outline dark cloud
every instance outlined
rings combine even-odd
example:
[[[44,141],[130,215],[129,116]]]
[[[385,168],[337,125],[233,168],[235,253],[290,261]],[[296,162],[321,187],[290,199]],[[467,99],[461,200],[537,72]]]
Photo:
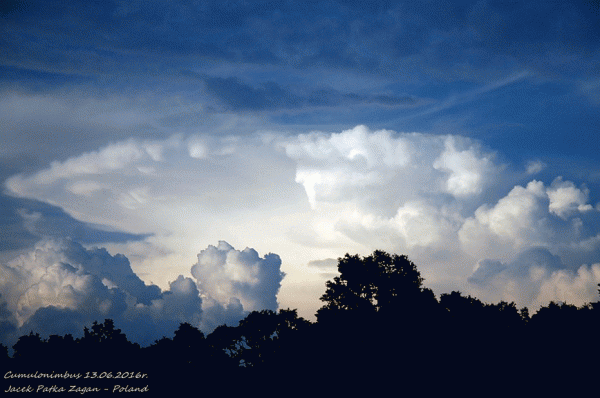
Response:
[[[86,249],[77,244],[71,243],[64,248],[64,253],[69,260],[77,264],[82,264],[86,272],[96,275],[101,281],[108,280],[115,285],[121,290],[136,298],[138,302],[146,305],[150,305],[152,301],[159,298],[161,293],[160,288],[154,285],[147,286],[133,271],[127,258],[123,254],[118,254],[111,256],[105,248],[96,248]]]
[[[552,253],[549,249],[539,247],[525,250],[519,253],[513,261],[505,262],[487,259],[479,261],[477,269],[467,280],[477,292],[478,296],[488,301],[514,301],[520,306],[525,306],[536,309],[551,301],[560,302],[566,302],[577,305],[583,305],[597,299],[598,292],[597,287],[600,280],[600,264],[581,265],[576,267],[570,266],[563,261],[560,256]]]
[[[164,135],[164,130],[204,128],[213,114],[288,109],[295,114],[270,114],[270,121],[286,125],[337,126],[365,123],[395,129],[432,130],[426,122],[406,122],[405,109],[424,105],[422,98],[452,97],[469,84],[488,84],[525,71],[552,81],[564,81],[569,92],[592,86],[598,77],[599,25],[593,5],[577,2],[546,3],[524,2],[509,6],[499,1],[444,2],[440,1],[382,2],[313,1],[309,2],[231,1],[175,2],[71,2],[68,7],[53,1],[22,1],[1,17],[0,52],[0,88],[38,93],[72,90],[79,87],[86,98],[109,97],[125,93],[131,98],[150,96],[159,109],[136,109],[150,116],[134,125],[103,125],[102,121],[92,120],[82,129],[86,117],[76,113],[72,119],[58,109],[52,115],[38,120],[39,111],[27,109],[32,120],[6,117],[3,128],[16,147],[21,147],[19,137],[25,134],[32,140],[64,142],[61,137],[72,137],[72,152],[91,149],[79,140],[83,137],[99,146],[124,135]],[[490,108],[478,111],[479,117],[486,120],[499,116],[517,124],[545,110],[544,94],[536,91],[523,95],[511,93],[511,99],[524,102],[508,110],[513,101],[488,101]],[[576,119],[579,126],[588,130],[595,120],[593,110],[572,106],[574,98],[567,98],[568,108],[559,103],[560,115],[572,108],[580,115],[562,116],[569,126]],[[530,134],[520,134],[518,147],[523,149]],[[191,70],[203,77],[179,74],[180,70]],[[474,135],[483,134],[480,128],[467,125]],[[546,121],[555,130],[566,126]],[[594,91],[588,88],[585,95],[594,98]],[[457,118],[448,108],[447,119]],[[47,151],[55,151],[56,145],[49,143]],[[177,99],[180,104],[167,103],[166,99]],[[590,147],[589,139],[577,149]],[[426,113],[426,121],[439,120]],[[550,118],[535,117],[543,123]]]
[[[479,262],[478,267],[468,279],[468,282],[484,286],[489,284],[495,278],[501,276],[512,279],[519,280],[526,280],[529,276],[532,268],[537,267],[548,272],[558,271],[562,269],[568,269],[559,256],[552,254],[547,248],[531,248],[520,253],[513,261],[506,263],[496,260],[492,260],[486,259]]]
[[[500,1],[478,2],[442,2],[419,1],[402,4],[395,2],[360,3],[344,2],[214,2],[210,1],[193,4],[186,2],[148,2],[133,4],[117,2],[75,2],[68,5],[53,1],[29,1],[5,5],[7,12],[3,14],[2,64],[41,70],[51,70],[75,73],[124,73],[123,65],[137,73],[150,74],[157,68],[165,70],[183,61],[196,65],[199,58],[248,63],[292,65],[304,68],[323,66],[380,73],[406,71],[400,61],[408,57],[420,56],[422,62],[434,60],[426,54],[447,50],[438,61],[449,57],[453,62],[480,67],[496,54],[503,54],[534,68],[551,68],[556,62],[544,65],[531,59],[533,54],[550,60],[558,54],[592,55],[597,52],[600,35],[597,12],[581,2],[521,2],[508,5]],[[444,73],[435,65],[422,65],[437,73]],[[427,69],[414,69],[411,73],[427,73]],[[476,56],[483,49],[487,55]]]
[[[43,237],[68,238],[85,244],[106,243],[110,242],[119,243],[144,240],[152,234],[135,234],[119,231],[113,231],[76,220],[65,212],[62,208],[39,201],[9,196],[4,194],[0,194],[0,251],[15,250],[29,247]]]
[[[16,323],[17,323],[12,312],[7,308],[7,302],[3,298],[0,293],[0,338],[3,336],[9,336],[17,330]]]
[[[332,258],[328,258],[328,259],[309,261],[308,266],[330,271],[335,269],[337,268],[338,260]]]
[[[46,338],[52,335],[58,335],[63,336],[67,334],[71,334],[75,337],[82,337],[84,328],[89,326],[95,321],[101,322],[105,319],[121,319],[122,313],[116,313],[107,314],[97,311],[84,311],[65,308],[60,308],[53,306],[39,308],[18,330],[18,335],[23,335],[32,331],[40,334],[42,338]]]
[[[0,66],[0,85],[6,89],[23,90],[31,93],[44,92],[58,88],[65,87],[73,87],[79,84],[91,83],[97,83],[97,79],[92,76],[77,75],[65,73],[52,72],[11,66]]]
[[[271,82],[265,83],[259,88],[254,88],[241,82],[239,79],[231,77],[227,78],[209,77],[204,80],[208,91],[214,95],[228,107],[233,110],[258,110],[280,108],[287,108],[301,104],[299,98],[281,88],[277,83]]]
[[[306,95],[297,95],[273,82],[263,83],[260,87],[256,88],[244,83],[240,79],[232,77],[227,78],[213,77],[205,77],[206,90],[220,100],[228,109],[236,111],[249,111],[320,107],[350,106],[364,104],[373,104],[394,107],[404,107],[417,106],[423,101],[409,96],[378,95],[349,93],[342,93],[333,89],[321,89],[313,91]]]

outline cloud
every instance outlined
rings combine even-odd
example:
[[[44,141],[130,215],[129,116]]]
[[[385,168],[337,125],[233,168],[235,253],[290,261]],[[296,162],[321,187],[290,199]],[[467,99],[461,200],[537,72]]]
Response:
[[[174,0],[167,5],[151,2],[133,6],[109,3],[95,4],[75,2],[69,9],[39,1],[33,6],[3,16],[5,33],[2,37],[3,52],[0,61],[4,67],[18,70],[12,81],[25,81],[27,74],[38,73],[37,80],[54,85],[75,84],[82,80],[103,84],[114,79],[127,82],[141,78],[145,82],[155,83],[180,70],[191,70],[207,74],[213,70],[233,70],[226,78],[216,76],[209,89],[233,109],[271,109],[280,101],[285,107],[294,102],[294,96],[283,92],[292,70],[297,76],[305,71],[333,71],[349,80],[350,73],[385,77],[395,82],[488,81],[522,70],[540,71],[545,76],[568,76],[574,73],[590,75],[596,64],[592,55],[597,51],[599,35],[593,13],[577,2],[566,1],[556,5],[540,7],[529,1],[507,10],[495,2],[460,3],[414,1],[410,5],[385,2],[376,6],[344,2],[297,4],[293,2],[271,7],[263,2],[206,2],[196,4]],[[365,101],[399,104],[408,96],[369,92]],[[264,83],[264,78],[256,79],[245,87],[234,79],[238,76],[273,74],[273,70],[282,77],[271,83]],[[254,68],[270,68],[262,73],[247,72]],[[572,62],[579,57],[589,62]],[[529,19],[523,16],[534,14],[537,18]],[[319,88],[312,90],[317,98]]]
[[[207,333],[209,333],[217,327],[224,324],[230,326],[236,326],[240,320],[247,316],[248,312],[244,308],[239,299],[235,298],[230,298],[228,303],[221,303],[211,298],[204,298],[202,307],[203,313],[200,328]]]
[[[554,214],[564,219],[566,219],[568,215],[579,212],[584,212],[592,210],[593,207],[587,203],[589,191],[585,187],[581,189],[576,188],[574,183],[569,181],[562,181],[561,177],[559,177],[553,181],[551,187],[546,191],[550,202],[549,205],[549,211]]]
[[[284,275],[280,270],[281,261],[277,255],[270,254],[261,259],[253,248],[238,252],[225,242],[219,242],[219,249],[210,246],[199,254],[199,263],[192,267],[192,273],[197,280],[179,275],[164,292],[154,285],[146,286],[132,270],[126,257],[119,254],[112,256],[104,249],[95,248],[87,249],[75,242],[66,240],[46,239],[41,241],[30,251],[5,264],[0,264],[0,329],[3,342],[13,342],[18,336],[31,330],[43,335],[71,333],[78,336],[92,321],[110,318],[134,341],[147,345],[162,337],[171,335],[181,322],[188,322],[208,332],[223,323],[233,324],[243,318],[251,310],[278,309],[276,297]],[[224,255],[224,262],[215,261],[214,250],[221,250],[215,256]]]
[[[281,282],[285,274],[280,271],[281,260],[277,254],[268,254],[262,259],[254,249],[247,248],[242,251],[238,251],[224,241],[220,241],[216,247],[212,245],[198,254],[198,262],[192,266],[191,273],[197,281],[202,292],[222,303],[226,303],[231,298],[237,298],[246,310],[250,311],[264,309],[276,310],[278,306],[276,299],[277,294],[281,286]]]
[[[121,255],[112,256],[103,249],[86,249],[73,241],[46,239],[38,243],[33,250],[14,259],[6,264],[2,264],[1,292],[7,301],[9,311],[14,313],[21,325],[39,309],[50,306],[118,317],[124,309],[124,302],[122,296],[116,297],[112,288],[118,287],[119,291],[126,293],[143,303],[159,297],[161,291],[155,286],[147,286],[133,273],[127,259]]]
[[[332,88],[315,89],[306,93],[301,92],[295,93],[291,89],[284,87],[273,81],[264,82],[257,88],[243,82],[239,78],[231,77],[224,78],[218,77],[202,77],[207,92],[216,97],[228,110],[241,111],[249,111],[287,109],[304,109],[314,107],[333,107],[361,105],[377,105],[389,107],[412,107],[423,105],[427,101],[409,96],[399,96],[387,94],[372,94],[344,93]]]
[[[136,274],[168,291],[179,275],[187,275],[193,263],[192,276],[202,300],[197,318],[204,327],[214,327],[220,316],[233,322],[245,310],[276,307],[277,303],[300,308],[310,317],[319,305],[318,298],[323,287],[321,274],[311,262],[340,256],[347,252],[366,255],[376,249],[407,254],[419,267],[429,283],[438,290],[476,288],[467,281],[478,261],[483,271],[487,262],[495,262],[498,269],[512,263],[519,254],[535,248],[547,249],[561,260],[561,271],[574,272],[585,264],[596,264],[600,253],[600,213],[588,203],[591,194],[585,185],[557,177],[550,183],[531,179],[525,170],[516,171],[499,161],[497,155],[476,140],[456,135],[437,135],[376,130],[361,126],[333,133],[286,134],[265,131],[252,135],[222,136],[204,134],[178,135],[159,140],[129,139],[55,163],[33,174],[12,176],[5,184],[12,194],[54,204],[75,219],[136,234],[153,233],[142,240],[102,243],[111,252],[124,252]],[[102,277],[138,300],[148,314],[159,311],[163,298],[145,298],[125,283]],[[18,221],[30,227],[41,223],[33,211],[26,211]],[[311,303],[294,295],[304,283],[307,291],[316,292]],[[256,240],[255,249],[235,250],[233,246]],[[258,252],[268,253],[275,246],[282,257],[258,256]],[[208,248],[196,257],[198,244]],[[226,239],[230,244],[208,245]],[[289,276],[282,281],[283,270]]]
[[[89,264],[97,270],[109,260],[103,276],[118,280],[120,275],[127,273],[116,268],[128,266],[118,258],[114,258],[102,252],[88,252],[74,242],[46,240],[37,244],[31,252],[22,255],[7,264],[1,264],[0,290],[7,303],[7,307],[15,316],[18,328],[29,320],[39,309],[47,307],[68,310],[74,310],[99,316],[119,317],[125,308],[124,293],[110,289],[102,282],[102,276],[90,273]],[[84,260],[83,264],[77,260]]]
[[[544,246],[550,238],[547,214],[548,210],[548,198],[542,182],[538,181],[531,181],[524,187],[518,186],[512,189],[507,196],[499,200],[495,206],[491,207],[483,205],[476,210],[474,216],[466,220],[460,230],[459,235],[464,248],[471,253],[476,254],[488,251],[501,257],[502,253],[497,252],[504,242],[509,251],[529,245]]]
[[[272,147],[264,146],[258,137],[243,139],[230,136],[219,137],[206,135],[192,135],[187,137],[176,135],[164,140],[146,140],[132,139],[115,143],[65,160],[52,162],[50,166],[29,176],[17,175],[8,178],[5,185],[11,194],[19,197],[36,198],[61,205],[69,214],[89,218],[85,221],[110,225],[117,228],[127,225],[139,231],[154,224],[155,217],[178,210],[171,205],[178,202],[180,206],[194,206],[197,197],[205,197],[203,206],[216,208],[241,205],[247,207],[260,204],[257,194],[272,193],[273,199],[286,197],[272,182],[281,180],[281,168],[272,168],[274,163],[285,163]],[[171,213],[171,221],[163,220],[170,224],[180,219],[177,215],[174,220]],[[220,193],[226,185],[228,193],[226,197]],[[107,207],[111,209],[112,214],[105,214]],[[148,212],[154,212],[151,218]]]
[[[483,186],[482,178],[489,178],[493,176],[493,170],[494,166],[490,159],[490,155],[482,157],[471,147],[462,151],[457,151],[453,138],[448,138],[445,143],[445,150],[433,163],[434,168],[449,173],[449,177],[446,182],[446,191],[456,197],[463,196],[468,196],[481,193]]]
[[[18,198],[0,194],[0,200],[2,204],[0,211],[0,252],[14,251],[32,246],[43,237],[69,238],[84,244],[94,244],[112,242],[136,242],[148,238],[152,234],[133,234],[104,226],[81,222],[65,212],[62,208],[39,201],[31,199]]]
[[[234,110],[256,110],[278,108],[286,108],[298,106],[300,102],[299,98],[280,87],[277,83],[271,82],[263,84],[263,86],[257,89],[243,83],[236,78],[231,77],[229,78],[209,77],[204,79],[207,91],[217,97],[230,108]]]
[[[552,301],[580,305],[598,300],[597,286],[600,281],[600,264],[582,265],[576,269],[571,269],[563,263],[561,258],[544,248],[534,248],[523,251],[511,261],[507,263],[495,260],[481,260],[468,280],[475,288],[479,298],[490,301],[514,301],[520,306],[526,306],[536,310]]]
[[[160,161],[161,156],[160,151],[162,148],[152,145],[139,144],[133,140],[109,145],[101,151],[90,152],[74,159],[70,159],[64,162],[53,162],[48,170],[37,173],[32,182],[35,184],[46,185],[52,184],[58,180],[70,177],[92,175],[108,174],[112,171],[122,169],[126,166],[136,162],[142,161],[155,162]],[[73,189],[78,185],[71,185],[68,190],[75,194],[86,196],[90,196],[94,191],[102,190],[102,185],[89,181],[77,182],[80,187],[84,184],[89,188],[85,189]],[[10,179],[7,183],[9,188],[12,188]],[[97,189],[89,189],[90,185]]]
[[[472,291],[479,289],[484,281],[493,281],[494,288],[479,290],[481,297],[492,299],[514,299],[524,305],[541,305],[547,297],[572,297],[581,282],[578,275],[591,275],[596,266],[586,266],[597,262],[600,254],[598,212],[588,203],[589,189],[558,177],[549,186],[538,180],[531,180],[523,186],[514,183],[527,175],[516,175],[503,164],[497,163],[495,155],[482,149],[476,142],[457,136],[436,136],[369,130],[362,125],[353,129],[333,134],[313,133],[296,137],[284,146],[288,156],[296,160],[296,181],[303,186],[314,213],[318,214],[312,231],[319,231],[315,240],[326,241],[338,233],[365,249],[377,248],[409,254],[423,269],[424,274],[434,283]],[[544,296],[544,286],[551,290],[562,283],[565,287],[568,282],[573,288],[569,293]],[[539,269],[547,275],[533,280],[529,273]],[[593,278],[588,278],[585,287],[587,299],[594,299],[589,293]],[[321,220],[329,220],[329,228],[320,230]],[[450,283],[449,273],[458,278]],[[476,263],[477,271],[469,276]],[[460,283],[463,274],[467,284]]]
[[[545,169],[547,165],[543,162],[538,160],[534,161],[529,161],[527,164],[526,169],[526,173],[530,175],[536,174],[540,172]]]
[[[446,192],[457,198],[469,197],[481,193],[498,166],[493,164],[492,155],[483,153],[475,142],[456,136],[438,136],[415,133],[405,133],[399,134],[386,130],[372,132],[364,126],[358,126],[353,129],[328,135],[316,133],[300,136],[284,144],[287,155],[297,161],[296,181],[304,186],[310,202],[314,207],[319,202],[337,202],[371,195],[375,198],[391,199],[389,194],[393,192],[397,198],[408,199],[416,198],[418,194]],[[406,187],[417,188],[416,192]],[[398,203],[398,199],[390,201]]]
[[[322,269],[326,271],[333,271],[337,269],[338,261],[337,259],[330,258],[326,259],[309,261],[307,265],[311,267],[315,267],[319,269]]]
[[[438,248],[455,244],[458,229],[473,203],[478,201],[505,166],[494,163],[494,155],[483,151],[476,142],[459,136],[438,136],[414,133],[397,133],[385,130],[371,131],[363,125],[353,129],[331,134],[315,133],[301,135],[283,144],[287,155],[296,161],[296,182],[303,185],[310,204],[315,211],[332,220],[335,229],[356,241],[377,247],[386,246],[398,251],[417,247]]]
[[[172,336],[180,323],[186,322],[197,327],[201,326],[203,313],[202,306],[203,302],[195,283],[191,278],[180,275],[169,284],[169,289],[163,292],[160,297],[153,300],[148,305],[139,303],[134,305],[130,304],[121,318],[115,320],[115,324],[120,327],[130,340],[138,342],[143,345],[148,345],[164,336]]]
[[[479,260],[468,281],[482,299],[515,301],[520,305],[538,308],[553,300],[579,305],[597,300],[597,285],[600,281],[600,266],[597,262],[600,255],[600,243],[598,239],[598,213],[587,203],[588,191],[586,187],[578,188],[573,182],[557,177],[548,187],[541,181],[532,180],[525,186],[516,186],[493,206],[483,205],[476,210],[474,215],[465,221],[459,232],[462,248]]]
[[[581,228],[583,217],[589,217],[590,222],[597,216],[587,201],[587,190],[577,188],[574,183],[557,177],[548,188],[540,181],[532,180],[525,186],[516,186],[493,206],[485,204],[479,207],[472,216],[466,219],[459,232],[459,236],[463,249],[479,258],[489,257],[508,258],[515,251],[523,250],[528,247],[550,247],[559,250],[591,238],[595,232]]]
[[[196,245],[226,239],[235,244],[251,240],[257,234],[262,237],[257,250],[266,250],[281,241],[288,231],[290,219],[302,219],[295,212],[307,207],[301,188],[294,181],[293,162],[270,144],[264,144],[262,136],[243,137],[198,135],[177,135],[165,140],[146,140],[132,139],[120,142],[52,164],[46,169],[30,175],[16,175],[7,180],[6,187],[20,202],[33,198],[60,206],[63,212],[83,223],[101,225],[103,229],[124,230],[143,239],[101,243],[111,251],[124,253],[131,260],[133,268],[149,282],[153,282],[168,290],[168,283],[179,275],[189,272],[187,265],[193,263]],[[29,210],[29,224],[42,225],[45,217],[36,220]],[[14,223],[22,225],[24,220],[19,216]],[[257,224],[256,217],[264,221]]]

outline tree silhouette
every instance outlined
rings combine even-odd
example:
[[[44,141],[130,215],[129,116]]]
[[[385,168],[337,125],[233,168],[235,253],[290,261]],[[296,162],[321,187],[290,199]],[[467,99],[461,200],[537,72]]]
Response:
[[[336,376],[359,380],[366,378],[420,380],[426,368],[432,367],[429,358],[434,349],[441,309],[432,291],[423,287],[423,279],[413,262],[404,255],[390,254],[377,250],[367,257],[347,254],[338,260],[339,276],[326,283],[326,292],[321,298],[325,305],[317,311],[316,333],[311,337],[315,348],[314,356],[317,362],[329,363]],[[393,367],[381,366],[392,363]]]
[[[35,360],[38,358],[44,359],[46,355],[43,355],[45,350],[44,341],[37,332],[34,334],[32,330],[28,335],[21,336],[13,346],[14,351],[13,356],[14,359],[21,363],[25,363],[28,361]]]
[[[289,351],[288,342],[295,341],[294,337],[298,335],[311,323],[298,316],[296,310],[283,309],[276,312],[269,310],[253,311],[240,321],[238,327],[232,327],[223,325],[218,327],[208,336],[208,340],[212,346],[227,353],[229,357],[242,367],[260,367],[266,364],[273,364],[278,361],[276,357],[283,361],[282,351]]]
[[[47,346],[45,351],[47,356],[52,359],[53,364],[58,369],[68,369],[76,366],[80,362],[79,351],[79,344],[70,333],[64,336],[54,335],[50,335],[45,345]]]
[[[199,329],[186,322],[180,324],[179,328],[175,331],[175,335],[171,348],[175,357],[180,364],[191,369],[206,366],[214,366],[211,362],[215,361],[218,354],[208,343],[203,333]]]
[[[326,283],[326,292],[320,299],[325,304],[317,313],[318,320],[327,322],[327,318],[334,318],[337,323],[345,318],[354,318],[357,314],[365,320],[374,318],[374,314],[378,313],[381,320],[383,315],[393,317],[400,315],[407,316],[410,312],[414,316],[430,310],[435,311],[437,307],[437,301],[431,290],[423,288],[423,279],[413,262],[405,255],[389,254],[383,251],[376,250],[371,255],[364,257],[346,254],[343,258],[338,258],[338,270],[341,274]]]
[[[298,380],[308,380],[322,370],[332,382],[327,392],[320,386],[319,395],[354,393],[368,384],[370,394],[387,393],[392,389],[413,393],[407,386],[422,386],[427,395],[449,394],[469,388],[475,391],[485,391],[491,384],[507,393],[513,391],[533,393],[554,392],[554,387],[544,387],[545,380],[557,374],[566,386],[572,380],[595,380],[597,373],[594,360],[600,356],[600,348],[595,346],[593,331],[600,329],[600,303],[591,303],[578,307],[569,304],[552,302],[530,317],[528,308],[517,309],[515,303],[503,301],[491,305],[456,291],[441,295],[438,301],[432,291],[423,286],[423,280],[415,265],[406,257],[375,250],[370,256],[346,255],[338,260],[339,276],[326,283],[326,291],[321,298],[324,304],[317,312],[318,323],[308,322],[291,309],[252,311],[234,327],[221,325],[205,338],[204,333],[190,323],[181,323],[172,338],[163,337],[144,349],[128,341],[110,318],[85,328],[82,338],[52,335],[46,340],[32,332],[23,336],[13,345],[14,357],[9,359],[6,347],[0,345],[0,365],[20,371],[112,371],[128,369],[149,373],[148,379],[138,380],[143,385],[151,382],[153,392],[161,396],[185,391],[198,383],[199,377],[236,395],[267,388],[280,392],[290,388],[290,374]],[[510,375],[527,374],[531,382],[528,388],[516,388],[520,379]],[[94,385],[110,388],[115,381],[106,377]]]
[[[89,358],[94,358],[96,365],[101,364],[105,366],[115,366],[114,358],[119,357],[122,364],[134,362],[139,349],[139,345],[129,342],[126,336],[121,330],[116,328],[112,319],[105,319],[104,323],[93,322],[91,329],[84,327],[84,336],[78,341],[82,351],[82,356]]]

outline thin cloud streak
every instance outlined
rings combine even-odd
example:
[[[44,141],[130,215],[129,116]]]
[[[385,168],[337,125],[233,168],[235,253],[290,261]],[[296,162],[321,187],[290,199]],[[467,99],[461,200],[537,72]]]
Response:
[[[404,122],[417,118],[441,112],[476,100],[485,94],[498,90],[504,87],[521,81],[533,75],[529,71],[524,71],[510,76],[506,78],[486,85],[480,88],[468,91],[448,97],[439,104],[421,112],[394,120],[393,123]]]

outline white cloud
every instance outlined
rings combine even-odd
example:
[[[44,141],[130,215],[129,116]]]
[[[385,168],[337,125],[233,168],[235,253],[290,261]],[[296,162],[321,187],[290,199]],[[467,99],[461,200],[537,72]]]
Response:
[[[512,189],[506,197],[500,199],[494,207],[483,205],[476,210],[474,215],[465,221],[459,232],[460,241],[465,250],[479,258],[485,258],[485,253],[494,257],[504,258],[509,253],[519,248],[527,246],[545,246],[547,242],[547,199],[543,183],[538,181],[532,181],[525,187],[517,186]]]
[[[594,264],[589,266],[583,265],[574,272],[567,270],[561,270],[553,272],[542,284],[535,305],[538,306],[546,305],[549,301],[564,302],[580,306],[587,303],[598,301],[598,285],[600,282],[600,264]]]
[[[514,252],[531,247],[551,247],[559,250],[567,246],[578,247],[593,237],[594,230],[586,232],[581,218],[574,217],[590,213],[594,209],[587,203],[587,189],[581,190],[575,187],[574,183],[557,178],[548,188],[543,182],[534,180],[528,183],[526,187],[516,186],[493,206],[485,204],[479,207],[472,216],[466,219],[459,232],[460,241],[464,250],[478,258],[492,258],[509,259]]]
[[[112,250],[124,253],[131,259],[133,268],[147,281],[151,281],[168,290],[168,283],[179,275],[189,272],[189,265],[194,263],[198,245],[204,246],[221,239],[240,244],[261,238],[255,247],[259,250],[267,252],[274,247],[282,247],[292,252],[300,250],[297,243],[286,241],[291,225],[306,220],[305,213],[308,207],[301,187],[294,182],[294,163],[273,145],[265,146],[259,136],[242,138],[201,136],[175,136],[166,140],[131,140],[114,144],[63,162],[55,162],[48,168],[30,176],[14,176],[7,181],[6,186],[12,194],[44,201],[60,206],[70,215],[82,221],[134,233],[152,233],[146,241],[104,245]],[[207,149],[202,158],[190,156],[189,147],[193,142],[203,142]],[[302,259],[292,264],[299,267],[306,260]]]
[[[543,162],[538,160],[534,161],[529,161],[527,164],[526,169],[526,173],[530,175],[536,174],[540,172],[545,169],[547,165]]]
[[[98,183],[94,181],[87,181],[78,181],[68,186],[67,189],[74,194],[83,196],[90,197],[97,191],[108,188],[103,184]]]
[[[276,254],[268,254],[262,259],[254,249],[247,248],[242,251],[236,250],[226,242],[220,241],[217,246],[210,246],[198,254],[198,262],[192,266],[191,272],[203,293],[223,304],[228,303],[230,299],[235,298],[239,300],[245,309],[249,311],[265,309],[277,310],[278,305],[276,299],[284,274],[280,271],[281,259]]]
[[[444,245],[454,241],[465,210],[491,183],[504,166],[493,164],[493,155],[482,151],[475,141],[456,136],[437,136],[414,133],[397,133],[385,130],[371,132],[366,126],[358,126],[353,129],[334,134],[313,133],[292,138],[282,143],[287,155],[296,161],[296,181],[304,186],[309,201],[314,211],[331,222],[337,231],[362,242],[370,242],[377,247],[388,244],[380,236],[394,236],[397,241],[394,249],[404,249],[419,246]]]
[[[375,248],[409,255],[430,281],[446,288],[463,288],[477,261],[491,260],[509,264],[517,254],[535,247],[551,248],[568,270],[598,262],[598,212],[588,204],[588,189],[573,182],[557,179],[548,186],[540,179],[516,186],[514,174],[474,140],[459,136],[371,131],[362,125],[337,133],[316,132],[297,135],[212,136],[199,134],[160,140],[129,139],[52,165],[36,174],[10,177],[6,186],[13,194],[54,203],[80,220],[131,232],[153,234],[142,242],[105,244],[108,249],[125,253],[138,274],[167,290],[178,275],[187,275],[190,264],[196,264],[196,273],[206,325],[214,325],[209,317],[234,319],[243,310],[276,305],[278,299],[284,306],[299,307],[303,316],[312,316],[321,303],[317,300],[325,285],[319,272],[306,271],[309,262],[351,253],[369,254]],[[267,253],[275,249],[281,256],[280,270],[289,275],[283,282],[273,273],[270,286],[265,279],[257,252]],[[201,272],[195,248],[225,239],[235,247],[253,241],[254,253],[215,246],[202,253],[205,270]],[[317,292],[311,300],[294,296],[300,292]],[[34,213],[28,215],[29,224],[36,222]],[[281,282],[281,293],[277,296],[277,280]],[[255,292],[268,291],[268,299]],[[120,288],[120,283],[106,278]]]
[[[326,258],[328,259],[316,260],[311,261],[306,265],[327,271],[332,272],[337,270],[338,260],[336,259],[330,258]]]
[[[382,202],[381,196],[394,202],[416,198],[419,194],[447,192],[459,199],[480,194],[499,166],[492,164],[492,155],[482,153],[476,143],[462,137],[426,135],[417,133],[399,134],[386,130],[372,132],[364,126],[358,126],[351,130],[333,134],[311,133],[286,141],[283,145],[288,156],[297,162],[296,181],[304,186],[311,205],[315,208],[319,202],[366,201],[373,197]],[[392,196],[398,197],[393,201]]]
[[[425,247],[434,246],[443,239],[443,235],[453,230],[451,223],[435,208],[422,202],[408,202],[399,208],[396,214],[391,221],[392,227],[396,229],[409,247],[417,245]]]
[[[557,177],[552,183],[547,192],[550,201],[549,206],[550,212],[562,218],[567,218],[567,216],[576,212],[582,212],[589,211],[593,209],[591,205],[586,203],[588,198],[588,192],[587,188],[581,189],[576,188],[574,183],[567,181],[563,181],[561,177]]]
[[[446,183],[446,191],[456,197],[468,196],[481,193],[485,184],[483,183],[488,179],[493,178],[494,166],[490,159],[490,155],[482,155],[472,146],[464,150],[457,150],[455,146],[455,139],[452,137],[447,137],[445,141],[445,150],[433,163],[433,168],[450,173]]]
[[[198,255],[199,262],[192,267],[192,273],[197,280],[180,275],[169,284],[169,289],[161,292],[156,286],[146,286],[130,268],[128,259],[121,255],[112,256],[106,250],[97,248],[87,249],[72,241],[48,239],[41,241],[29,252],[23,254],[7,264],[0,264],[0,295],[13,323],[14,328],[34,328],[43,335],[51,334],[59,330],[77,335],[94,320],[113,319],[133,341],[148,344],[165,335],[170,335],[182,321],[210,331],[222,323],[232,324],[240,320],[251,310],[269,309],[278,310],[277,296],[284,274],[280,271],[281,261],[275,253],[260,259],[254,248],[237,251],[225,242],[220,242],[218,248],[210,246]],[[0,334],[7,333],[4,325]],[[3,340],[12,338],[3,334]]]

